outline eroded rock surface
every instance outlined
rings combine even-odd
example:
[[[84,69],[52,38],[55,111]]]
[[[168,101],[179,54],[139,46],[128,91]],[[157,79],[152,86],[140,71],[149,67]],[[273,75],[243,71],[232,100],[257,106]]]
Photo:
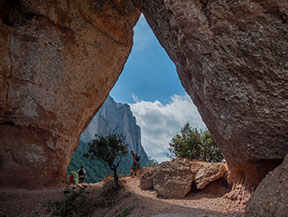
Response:
[[[245,215],[247,217],[288,217],[288,154],[283,163],[278,167],[274,170],[269,173],[258,186],[255,192],[254,191],[250,200],[247,205]]]
[[[147,190],[152,189],[154,188],[153,181],[153,177],[156,170],[155,167],[149,167],[147,168],[143,168],[141,169],[140,182],[140,188],[143,190]]]
[[[195,183],[196,188],[200,190],[204,189],[208,184],[218,179],[223,178],[225,173],[227,173],[227,169],[224,163],[210,163],[202,161],[179,158],[177,158],[168,162],[164,162],[157,166],[152,168],[148,168],[144,170],[140,178],[140,188],[144,190],[150,189],[154,189],[158,195],[168,198],[183,198],[190,192],[192,188],[192,184]]]
[[[29,183],[37,185],[57,181],[63,177],[79,135],[104,100],[120,73],[132,47],[132,29],[139,16],[139,12],[130,1],[119,0],[103,1],[81,0],[71,1],[49,1],[23,0],[16,1],[0,0],[0,160],[1,184],[14,183]],[[203,119],[222,150],[232,172],[231,182],[248,189],[253,189],[271,169],[278,166],[288,151],[288,74],[287,70],[288,54],[288,0],[237,1],[223,0],[210,1],[202,0],[151,0],[133,0],[142,11],[160,42],[176,65],[178,73],[183,85],[197,106]]]
[[[133,28],[139,16],[139,10],[129,1],[120,0],[102,1],[80,0],[72,1],[68,0],[44,1],[28,0],[12,1],[0,0],[0,7],[0,110],[0,185],[37,186],[59,183],[64,178],[66,169],[77,145],[80,134],[106,98],[121,72],[132,47]]]
[[[224,175],[227,171],[227,169],[223,163],[207,163],[204,167],[198,170],[195,177],[195,182],[197,189],[201,189],[205,188],[208,184],[224,176]]]
[[[193,179],[194,181],[195,174],[192,173],[190,169],[191,165],[191,161],[187,159],[176,159],[168,162],[164,162],[157,166],[153,176],[153,183],[154,189],[157,193],[159,195],[169,198],[184,198],[191,190]]]
[[[287,66],[288,58],[288,0],[241,1],[219,0],[214,1],[198,0],[155,0],[151,1],[139,0],[133,0],[141,9],[158,39],[176,65],[179,76],[184,87],[191,97],[198,108],[204,121],[223,152],[232,173],[233,183],[240,184],[247,190],[253,190],[267,173],[281,163],[288,151],[288,70]]]

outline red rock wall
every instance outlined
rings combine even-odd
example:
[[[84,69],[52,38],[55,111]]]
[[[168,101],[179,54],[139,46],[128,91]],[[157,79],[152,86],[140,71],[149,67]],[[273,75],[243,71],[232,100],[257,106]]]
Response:
[[[121,72],[132,47],[133,28],[139,17],[139,10],[129,1],[114,0],[108,1],[76,0],[52,0],[38,1],[31,0],[9,1],[1,0],[0,5],[0,82],[1,86],[0,91],[0,185],[33,186],[50,185],[58,183],[65,178],[65,172],[74,151],[78,143],[78,138],[80,134],[106,98]]]
[[[245,214],[246,217],[286,217],[288,214],[288,154],[282,164],[273,171],[270,172],[263,180],[256,189],[246,207]]]
[[[151,1],[139,0],[133,0],[141,9],[158,39],[176,65],[179,76],[183,85],[197,106],[204,121],[215,138],[226,158],[230,168],[240,174],[244,184],[251,188],[255,187],[267,173],[281,162],[288,151],[288,70],[287,66],[288,58],[288,0],[239,1],[221,0],[210,1],[196,0],[155,0]]]

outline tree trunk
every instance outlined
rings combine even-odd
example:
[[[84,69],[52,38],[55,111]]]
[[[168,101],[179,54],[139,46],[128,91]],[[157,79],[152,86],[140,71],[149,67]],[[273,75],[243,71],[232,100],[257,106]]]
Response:
[[[117,170],[115,169],[113,169],[114,178],[115,188],[117,191],[119,188],[119,181],[117,173]]]

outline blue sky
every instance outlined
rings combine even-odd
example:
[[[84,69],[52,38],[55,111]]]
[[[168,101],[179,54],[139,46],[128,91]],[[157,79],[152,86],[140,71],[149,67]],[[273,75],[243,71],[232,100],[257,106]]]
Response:
[[[124,103],[128,103],[136,119],[137,123],[141,129],[141,139],[142,145],[149,156],[161,162],[169,159],[167,155],[169,143],[174,135],[184,126],[188,121],[192,127],[205,129],[206,127],[201,118],[195,105],[194,105],[182,86],[177,74],[175,66],[157,40],[142,14],[134,30],[134,44],[130,55],[126,63],[122,73],[110,94],[116,102]]]
[[[161,46],[143,16],[141,15],[140,19],[134,29],[134,44],[130,55],[125,65],[124,70],[110,94],[117,101],[123,103],[133,103],[135,98],[152,101],[158,100],[163,103],[168,103],[172,94],[184,94],[185,92],[178,77],[174,63],[169,58],[166,52]]]

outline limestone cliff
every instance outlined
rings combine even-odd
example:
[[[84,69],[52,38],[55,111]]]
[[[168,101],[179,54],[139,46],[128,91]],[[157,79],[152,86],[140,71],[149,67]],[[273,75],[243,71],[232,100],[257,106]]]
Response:
[[[101,107],[97,113],[93,118],[88,126],[83,132],[80,137],[80,141],[81,140],[87,143],[91,140],[95,138],[95,133],[99,134],[104,136],[111,132],[112,133],[121,133],[126,136],[126,141],[128,145],[128,149],[133,151],[141,156],[141,161],[142,165],[148,163],[148,159],[147,155],[144,150],[141,143],[141,134],[140,127],[136,124],[136,120],[131,111],[130,106],[126,104],[116,103],[110,95]]]

